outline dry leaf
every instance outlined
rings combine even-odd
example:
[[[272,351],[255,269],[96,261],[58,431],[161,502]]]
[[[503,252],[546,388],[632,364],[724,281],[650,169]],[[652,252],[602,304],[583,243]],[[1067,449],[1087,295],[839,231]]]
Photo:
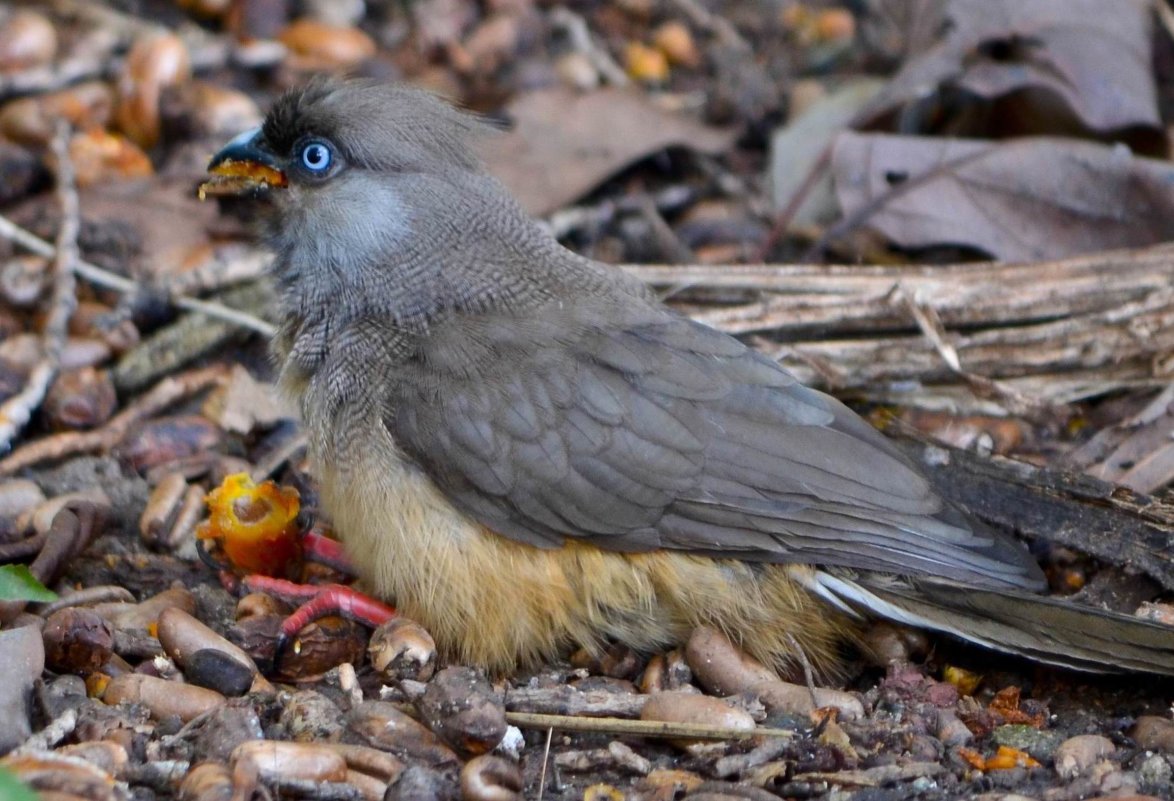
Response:
[[[1013,121],[1005,114],[994,114],[991,123],[1018,125],[1024,131],[1024,113],[1040,116],[1027,130],[1035,132],[1060,132],[1053,100],[1058,99],[1071,115],[1093,131],[1112,131],[1135,126],[1160,127],[1152,69],[1151,4],[1145,0],[1114,0],[1110,14],[1105,0],[954,0],[948,7],[945,39],[907,63],[871,105],[875,118],[925,99],[932,88],[955,90],[989,100],[1007,98],[1022,91]],[[956,91],[950,94],[954,102],[960,99]]]
[[[490,171],[510,189],[530,214],[544,215],[584,195],[625,166],[669,146],[685,146],[706,153],[722,152],[734,142],[736,131],[709,127],[686,116],[659,110],[648,97],[635,91],[611,88],[581,94],[565,87],[524,93],[505,110],[515,125],[509,132],[485,142],[485,155]]]
[[[1134,157],[1127,148],[1051,138],[1027,138],[1001,144],[978,141],[845,133],[837,139],[832,159],[838,201],[847,217],[861,211],[865,225],[879,231],[897,245],[909,248],[949,245],[966,245],[1005,260],[1042,260],[1109,249],[1150,245],[1174,239],[1174,164]]]

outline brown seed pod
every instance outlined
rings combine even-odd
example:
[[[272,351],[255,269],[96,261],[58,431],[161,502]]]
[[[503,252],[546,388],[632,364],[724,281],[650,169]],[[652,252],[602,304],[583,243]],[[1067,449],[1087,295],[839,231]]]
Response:
[[[330,748],[319,744],[266,740],[244,742],[233,751],[230,761],[235,791],[234,798],[242,801],[253,797],[253,791],[261,779],[282,778],[295,778],[315,782],[342,782],[346,780],[347,770],[345,759]]]
[[[115,119],[118,126],[129,138],[144,148],[151,148],[159,141],[161,129],[159,108],[160,94],[163,87],[191,80],[191,62],[186,46],[179,37],[169,33],[141,37],[132,46],[118,81],[118,101],[115,111]]]
[[[37,793],[43,799],[51,793],[58,793],[76,796],[91,801],[116,801],[119,797],[115,790],[114,778],[97,766],[81,758],[45,751],[35,750],[10,754],[0,761],[0,768],[7,770]]]
[[[348,728],[376,748],[387,751],[412,761],[422,761],[432,765],[454,764],[458,762],[456,754],[425,726],[391,704],[379,701],[365,701],[348,714]]]
[[[353,67],[374,55],[376,50],[374,41],[359,29],[329,25],[310,18],[302,18],[290,23],[277,37],[290,51],[290,65],[299,70],[329,70]]]
[[[188,488],[187,482],[182,473],[174,472],[167,474],[156,484],[149,497],[139,521],[139,530],[144,542],[150,545],[158,545],[170,529]]]
[[[458,666],[443,669],[430,681],[424,693],[416,702],[424,723],[449,744],[463,753],[477,755],[487,753],[497,746],[507,731],[503,699],[493,689],[485,677],[473,668]]]
[[[257,667],[251,658],[241,649],[214,631],[185,610],[173,607],[164,610],[158,615],[157,636],[165,652],[182,668],[187,668],[192,658],[198,653],[211,650],[216,651],[233,660],[246,669],[250,677],[257,673]]]
[[[184,778],[180,786],[178,794],[179,801],[231,801],[234,788],[231,774],[227,766],[213,762],[207,762],[195,766]]]
[[[186,722],[226,702],[226,697],[216,691],[136,673],[113,677],[106,687],[102,700],[111,706],[126,702],[143,704],[157,720],[174,715]]]
[[[754,718],[744,710],[735,708],[723,700],[699,694],[676,691],[665,691],[653,695],[644,706],[640,715],[640,720],[693,724],[740,731],[752,731],[757,727]],[[693,741],[684,741],[687,745]]]
[[[386,683],[392,684],[405,679],[426,682],[431,678],[435,670],[437,655],[435,643],[430,634],[418,623],[405,617],[393,617],[374,630],[368,643],[368,655],[372,666]]]
[[[499,757],[488,755],[482,755],[470,760],[462,769],[460,775],[460,787],[464,801],[523,801],[522,791],[524,786],[521,773],[515,765]]]
[[[697,680],[707,691],[724,696],[747,692],[757,696],[768,709],[785,711],[797,714],[808,714],[818,707],[836,707],[844,719],[856,719],[863,716],[863,707],[860,701],[850,693],[824,688],[814,688],[814,704],[811,691],[806,687],[782,681],[769,669],[738,649],[725,635],[716,629],[699,627],[691,636],[686,646],[685,657]]]
[[[54,613],[46,620],[42,633],[47,664],[56,671],[85,675],[102,667],[113,653],[114,627],[106,620],[89,609],[78,607],[70,607]]]
[[[53,135],[55,121],[62,118],[77,130],[102,129],[110,122],[113,108],[114,91],[103,81],[89,81],[59,91],[12,100],[0,107],[0,134],[13,141],[27,146],[42,147],[47,145]]]
[[[139,427],[130,433],[116,449],[119,456],[127,462],[132,469],[143,471],[151,467],[217,448],[221,443],[223,436],[219,428],[205,418],[197,415],[179,415],[155,419]]]
[[[70,158],[74,165],[77,184],[81,187],[100,185],[114,181],[140,178],[152,175],[154,171],[149,158],[135,143],[122,136],[99,129],[92,129],[73,135],[69,143]]]
[[[47,65],[53,60],[57,52],[58,43],[56,30],[51,22],[41,14],[27,10],[19,10],[11,13],[0,22],[0,72],[14,72]]]
[[[84,367],[60,372],[54,380],[47,393],[42,406],[42,414],[49,427],[55,430],[81,430],[93,428],[103,424],[112,416],[117,406],[117,398],[112,378],[108,370],[100,370],[93,367]]]

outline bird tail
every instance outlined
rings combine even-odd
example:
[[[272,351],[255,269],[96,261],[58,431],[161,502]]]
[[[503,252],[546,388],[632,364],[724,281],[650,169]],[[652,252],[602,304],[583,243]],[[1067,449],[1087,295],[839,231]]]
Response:
[[[1156,623],[1063,600],[1021,592],[973,588],[939,580],[903,579],[875,574],[849,576],[812,571],[801,578],[806,588],[848,613],[858,617],[863,612],[912,626],[943,632],[980,645],[1045,663],[1088,672],[1113,673],[1132,671],[1174,675],[1174,627]]]

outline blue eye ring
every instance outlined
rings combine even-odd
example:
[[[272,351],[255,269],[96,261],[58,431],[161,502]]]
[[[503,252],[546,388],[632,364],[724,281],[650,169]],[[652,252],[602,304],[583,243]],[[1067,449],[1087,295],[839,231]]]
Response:
[[[300,148],[300,163],[303,168],[315,175],[322,175],[329,171],[334,161],[334,155],[330,146],[324,142],[315,140],[307,143]]]

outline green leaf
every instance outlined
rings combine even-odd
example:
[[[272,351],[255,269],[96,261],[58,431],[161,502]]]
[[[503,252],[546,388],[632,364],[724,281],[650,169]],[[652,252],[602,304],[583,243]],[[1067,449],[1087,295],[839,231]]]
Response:
[[[0,799],[7,801],[39,801],[37,794],[26,785],[21,782],[10,772],[0,767]]]
[[[56,600],[58,595],[45,587],[34,577],[26,566],[10,564],[0,566],[0,601],[25,601],[46,602]],[[0,793],[0,799],[5,797]]]

